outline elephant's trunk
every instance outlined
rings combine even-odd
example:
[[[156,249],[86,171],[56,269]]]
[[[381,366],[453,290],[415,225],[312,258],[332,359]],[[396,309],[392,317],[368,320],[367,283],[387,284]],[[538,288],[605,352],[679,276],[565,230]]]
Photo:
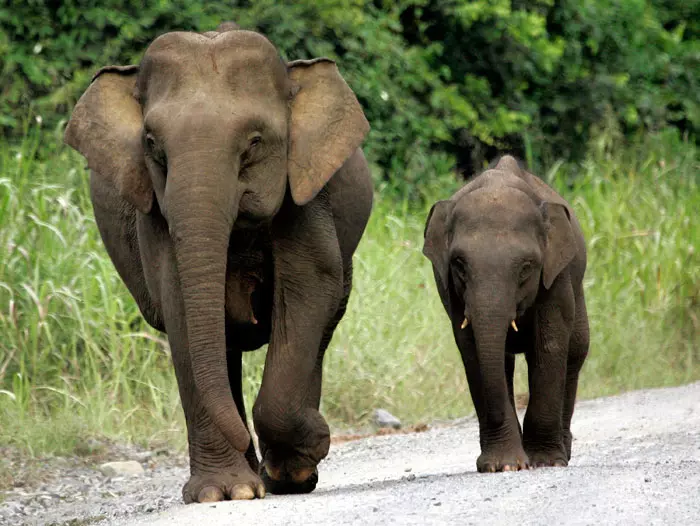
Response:
[[[186,163],[193,169],[169,172],[166,193],[169,226],[175,247],[176,258],[185,312],[189,349],[195,386],[205,410],[230,444],[243,453],[249,448],[250,436],[239,414],[233,398],[227,373],[225,335],[225,284],[228,244],[239,200],[235,187],[235,177],[227,173],[222,178],[221,170],[210,170],[200,164]]]
[[[471,309],[469,323],[472,327],[476,346],[476,356],[481,378],[481,397],[484,401],[485,411],[484,417],[480,423],[483,427],[482,432],[482,438],[490,431],[496,431],[502,429],[506,422],[509,403],[507,383],[505,373],[505,344],[507,332],[512,316],[504,300],[505,294],[489,294],[487,298],[480,298],[475,301],[469,302],[477,308]]]

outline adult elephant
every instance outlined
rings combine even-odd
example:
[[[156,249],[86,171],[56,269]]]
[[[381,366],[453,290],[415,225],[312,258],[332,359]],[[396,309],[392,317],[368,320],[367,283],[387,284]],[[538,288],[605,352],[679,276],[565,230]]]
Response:
[[[331,60],[322,58],[284,63],[272,43],[259,33],[233,29],[229,25],[205,34],[169,32],[152,41],[139,66],[108,66],[99,71],[76,105],[65,133],[65,142],[87,158],[94,215],[107,252],[149,324],[168,335],[188,431],[191,477],[182,490],[185,502],[261,498],[266,493],[306,493],[316,488],[318,463],[329,453],[329,429],[319,410],[323,354],[344,312],[351,288],[352,256],[364,231],[372,206],[372,187],[367,164],[360,147],[369,127],[359,103]],[[248,430],[241,388],[241,352],[255,349],[269,342],[262,384],[252,412],[263,460],[260,465]]]

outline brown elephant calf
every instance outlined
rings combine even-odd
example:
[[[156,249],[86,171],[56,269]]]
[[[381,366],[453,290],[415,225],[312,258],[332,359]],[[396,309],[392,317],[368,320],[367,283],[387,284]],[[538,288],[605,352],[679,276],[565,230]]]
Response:
[[[571,457],[572,436],[570,430],[579,374],[589,348],[589,329],[582,283],[586,266],[586,248],[580,226],[569,204],[537,177],[521,169],[514,158],[504,155],[495,167],[476,177],[448,200],[440,201],[433,206],[427,220],[423,253],[430,259],[441,300],[452,322],[453,333],[462,357],[472,398],[479,420],[481,454],[476,461],[479,472],[509,471],[542,466],[566,466]],[[522,431],[516,414],[513,391],[514,356],[523,352],[527,361],[530,397]]]

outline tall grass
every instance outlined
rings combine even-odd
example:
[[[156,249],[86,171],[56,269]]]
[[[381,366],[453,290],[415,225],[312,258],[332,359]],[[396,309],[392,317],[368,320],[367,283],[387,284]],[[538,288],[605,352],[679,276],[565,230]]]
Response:
[[[159,437],[180,428],[176,389],[170,369],[167,348],[161,335],[147,329],[134,302],[126,292],[103,248],[92,217],[84,162],[64,149],[48,162],[33,161],[42,134],[35,128],[17,150],[4,149],[0,154],[0,332],[0,429],[0,442],[19,444],[35,451],[63,451],[79,448],[86,437],[94,434]]]
[[[38,161],[35,154],[43,136],[34,128],[20,147],[0,150],[0,444],[11,444],[36,454],[81,451],[91,436],[104,436],[139,442],[184,446],[184,426],[166,339],[146,326],[103,249],[92,215],[83,160],[67,148],[55,152],[48,161]],[[672,136],[657,135],[633,147],[612,150],[605,144],[595,146],[583,166],[554,165],[543,176],[571,201],[585,230],[589,251],[586,291],[592,334],[592,349],[581,376],[580,397],[590,397],[641,387],[678,384],[700,378],[700,260],[698,255],[700,196],[697,148]],[[379,188],[371,221],[355,258],[354,288],[347,314],[338,329],[326,357],[322,409],[335,429],[363,425],[374,407],[385,407],[409,423],[468,415],[472,410],[462,366],[445,315],[436,292],[429,263],[421,254],[424,220],[431,200],[447,197],[455,188],[441,188],[424,206],[397,199],[395,192]],[[264,359],[264,350],[245,355],[246,398],[252,406]],[[526,391],[525,364],[520,362],[516,390]]]

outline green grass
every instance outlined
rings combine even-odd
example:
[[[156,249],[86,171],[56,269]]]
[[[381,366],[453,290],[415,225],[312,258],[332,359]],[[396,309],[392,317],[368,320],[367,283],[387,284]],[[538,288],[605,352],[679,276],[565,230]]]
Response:
[[[146,326],[102,247],[92,216],[82,158],[65,148],[54,153],[49,161],[32,160],[43,136],[34,129],[20,148],[0,150],[0,445],[12,445],[35,455],[83,451],[88,437],[103,436],[149,444],[160,443],[181,448],[185,443],[183,419],[165,338]],[[694,145],[663,134],[647,138],[636,146],[611,151],[607,145],[594,145],[587,161],[580,166],[554,165],[544,176],[572,202],[584,227],[589,249],[586,290],[592,337],[591,351],[581,376],[580,397],[593,397],[636,388],[677,384],[700,379],[700,247],[698,153]],[[463,416],[473,411],[461,363],[435,288],[429,263],[421,254],[423,227],[428,205],[419,206],[397,199],[394,192],[379,187],[373,215],[355,259],[355,284],[347,314],[337,331],[326,358],[322,410],[335,429],[364,425],[375,407],[385,407],[408,423]],[[245,355],[247,397],[250,406],[259,382],[264,350]],[[517,392],[526,391],[525,363],[519,361]],[[455,187],[434,189],[430,201],[449,196]]]

